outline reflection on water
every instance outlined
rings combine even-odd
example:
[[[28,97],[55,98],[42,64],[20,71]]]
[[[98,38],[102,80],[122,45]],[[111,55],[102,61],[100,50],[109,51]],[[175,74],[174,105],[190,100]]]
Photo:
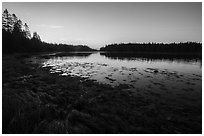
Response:
[[[78,76],[89,79],[94,80],[99,83],[108,84],[114,87],[121,86],[119,87],[133,90],[145,90],[144,93],[150,93],[156,95],[160,95],[164,93],[169,94],[176,95],[184,95],[186,92],[192,100],[192,96],[201,97],[201,93],[202,87],[201,82],[202,65],[200,56],[192,55],[173,55],[163,54],[159,55],[151,54],[153,55],[141,54],[122,54],[100,53],[96,53],[76,53],[56,54],[47,59],[43,63],[43,67],[50,67],[50,73],[58,73],[63,76],[69,75],[74,76]]]
[[[169,60],[178,60],[189,61],[193,61],[193,60],[197,61],[201,60],[202,57],[201,54],[197,53],[179,53],[181,54],[175,53],[158,53],[160,54],[156,53],[127,53],[123,52],[125,53],[111,52],[100,52],[100,55],[103,55],[109,58],[115,59],[118,58],[123,60],[125,59],[130,60],[134,60],[136,58],[148,59],[153,60],[164,60],[162,59]]]
[[[182,53],[184,54],[173,53],[175,54],[162,53],[158,54],[154,53],[119,53],[115,52],[113,53],[105,52],[101,52],[100,55],[104,55],[106,57],[110,59],[113,59],[118,60],[116,59],[125,60],[132,60],[149,61],[166,61],[173,62],[190,63],[199,62],[200,66],[202,65],[202,60],[201,62],[202,56],[203,55],[196,53],[186,54]]]

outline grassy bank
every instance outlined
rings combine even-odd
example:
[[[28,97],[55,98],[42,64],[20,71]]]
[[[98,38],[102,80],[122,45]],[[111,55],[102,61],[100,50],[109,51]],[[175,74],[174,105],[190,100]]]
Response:
[[[167,102],[163,101],[158,96],[153,99],[150,97],[145,97],[139,93],[142,90],[136,90],[135,92],[129,91],[122,86],[113,88],[107,85],[98,84],[89,80],[84,80],[78,77],[62,76],[55,74],[50,74],[48,68],[42,68],[37,64],[33,64],[25,59],[31,56],[24,54],[18,54],[14,55],[3,55],[3,60],[2,65],[3,69],[2,94],[2,126],[3,133],[201,133],[202,126],[201,117],[202,110],[201,107],[196,108],[189,105],[183,105],[179,103]]]

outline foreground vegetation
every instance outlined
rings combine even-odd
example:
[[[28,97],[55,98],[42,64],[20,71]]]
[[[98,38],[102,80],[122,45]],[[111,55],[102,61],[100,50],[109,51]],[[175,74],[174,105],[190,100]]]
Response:
[[[182,103],[169,101],[163,101],[162,98],[154,97],[144,97],[140,91],[142,90],[128,91],[126,87],[122,85],[118,87],[113,88],[107,85],[103,85],[87,80],[78,77],[62,76],[55,74],[50,74],[48,68],[41,68],[39,63],[31,63],[30,56],[26,54],[14,54],[12,55],[3,55],[2,106],[2,129],[3,133],[202,133],[202,111],[201,104],[195,106],[189,105],[183,105]]]

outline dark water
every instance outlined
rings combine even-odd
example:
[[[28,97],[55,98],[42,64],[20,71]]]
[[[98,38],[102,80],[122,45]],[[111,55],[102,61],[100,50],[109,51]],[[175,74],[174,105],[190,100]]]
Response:
[[[120,86],[122,88],[127,89],[133,91],[140,90],[140,93],[149,95],[150,94],[157,96],[161,96],[171,98],[181,97],[187,100],[197,101],[201,101],[202,81],[202,64],[201,57],[193,54],[188,55],[180,54],[159,54],[134,54],[128,53],[124,54],[118,53],[73,53],[53,54],[43,61],[43,67],[50,67],[50,73],[58,73],[63,76],[67,76],[67,75],[84,77],[86,79],[90,79],[100,83],[107,84],[116,87]]]

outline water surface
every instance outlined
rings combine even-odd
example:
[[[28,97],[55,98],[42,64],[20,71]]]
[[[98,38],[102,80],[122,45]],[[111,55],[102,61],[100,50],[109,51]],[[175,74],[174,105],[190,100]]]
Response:
[[[52,55],[48,58],[43,61],[43,67],[50,67],[50,73],[58,73],[62,76],[68,76],[66,75],[83,77],[84,79],[93,80],[100,83],[122,88],[137,92],[141,94],[160,96],[171,98],[181,97],[185,99],[190,99],[195,101],[200,100],[201,96],[202,86],[202,68],[201,59],[195,56],[191,55],[184,55],[183,57],[179,55],[169,55],[165,54],[157,55],[142,55],[110,53],[101,53],[98,52],[94,53],[67,53],[59,55]]]

